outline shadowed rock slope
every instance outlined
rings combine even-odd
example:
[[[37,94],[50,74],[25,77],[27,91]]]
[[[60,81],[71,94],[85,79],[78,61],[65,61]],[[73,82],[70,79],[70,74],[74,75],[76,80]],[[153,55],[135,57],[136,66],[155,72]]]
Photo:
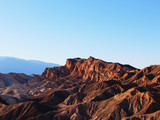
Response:
[[[34,83],[30,82],[23,84],[12,85],[1,90],[3,94],[5,93],[11,97],[10,99],[13,99],[17,102],[8,102],[2,94],[0,97],[0,119],[3,120],[122,120],[149,120],[151,119],[156,120],[160,119],[160,66],[156,65],[147,67],[141,70],[135,68],[129,65],[124,65],[117,63],[106,62],[92,57],[87,58],[89,59],[82,59],[78,58],[72,59],[68,59],[65,66],[56,67],[52,68],[46,68],[41,76],[31,76],[36,80]],[[21,96],[21,92],[16,89],[17,85],[25,91],[25,95]],[[6,88],[7,89],[14,91],[11,95],[5,92]],[[20,94],[17,98],[16,94]]]

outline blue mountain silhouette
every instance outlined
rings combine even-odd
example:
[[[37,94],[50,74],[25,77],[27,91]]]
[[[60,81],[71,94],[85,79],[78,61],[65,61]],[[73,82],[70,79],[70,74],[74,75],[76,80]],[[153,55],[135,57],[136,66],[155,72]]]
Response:
[[[0,73],[8,73],[12,72],[19,73],[24,73],[28,75],[35,74],[40,74],[44,71],[46,67],[50,67],[59,66],[58,64],[43,62],[38,60],[26,60],[13,57],[0,57]]]

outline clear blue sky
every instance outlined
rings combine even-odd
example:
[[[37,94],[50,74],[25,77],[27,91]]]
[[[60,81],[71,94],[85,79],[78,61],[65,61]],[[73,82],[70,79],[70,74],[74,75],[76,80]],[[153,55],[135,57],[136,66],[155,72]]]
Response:
[[[119,62],[125,64],[130,64],[136,67],[142,68],[151,64],[160,64],[160,15],[160,0],[0,0],[0,56],[10,56],[28,59],[34,59],[61,64],[65,64],[67,58],[71,58],[78,57],[87,58],[90,56],[112,62]]]

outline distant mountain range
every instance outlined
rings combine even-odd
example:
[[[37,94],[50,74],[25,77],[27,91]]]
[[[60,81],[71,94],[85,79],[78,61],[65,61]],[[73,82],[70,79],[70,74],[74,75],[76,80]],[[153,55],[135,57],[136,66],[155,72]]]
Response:
[[[13,57],[0,57],[0,73],[8,73],[12,72],[19,73],[24,73],[28,75],[35,74],[40,74],[44,71],[46,67],[50,67],[59,66],[58,64],[43,62],[38,60],[26,60]]]

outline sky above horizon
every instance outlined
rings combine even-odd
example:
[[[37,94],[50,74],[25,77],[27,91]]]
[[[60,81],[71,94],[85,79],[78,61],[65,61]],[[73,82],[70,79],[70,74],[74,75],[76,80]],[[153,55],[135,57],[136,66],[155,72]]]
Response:
[[[140,68],[155,64],[160,64],[160,58],[159,54],[160,50],[160,1],[158,0],[150,1],[152,0],[100,0],[102,1],[94,0],[31,0],[0,0],[0,45],[1,43],[0,52],[0,56],[8,56],[26,59],[32,59],[55,63],[63,65],[66,61],[67,58],[74,58],[76,57],[87,58],[91,56],[110,62],[118,62],[124,64],[128,64]]]

